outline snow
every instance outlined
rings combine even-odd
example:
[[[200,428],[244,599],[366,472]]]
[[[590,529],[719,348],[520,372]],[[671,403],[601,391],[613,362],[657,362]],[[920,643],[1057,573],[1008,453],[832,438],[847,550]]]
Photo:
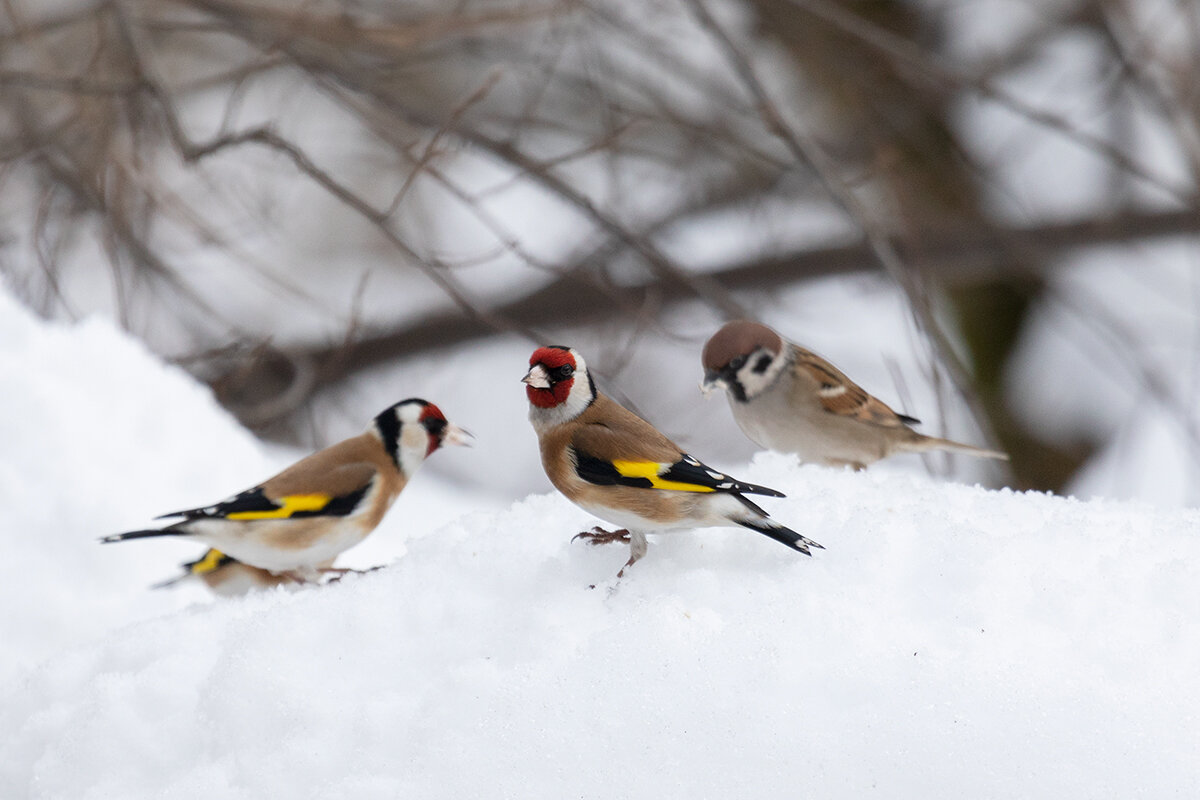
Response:
[[[263,477],[296,455],[265,452],[180,371],[163,365],[101,319],[63,327],[38,322],[0,291],[0,440],[0,500],[6,508],[0,700],[0,796],[33,798],[570,797],[1192,797],[1200,790],[1200,627],[1200,511],[989,490],[888,470],[853,473],[806,467],[775,453],[739,465],[707,451],[696,454],[717,468],[789,493],[763,502],[774,516],[827,546],[808,559],[748,530],[711,529],[652,537],[649,554],[619,583],[613,578],[627,551],[569,541],[596,521],[555,494],[536,494],[504,506],[422,472],[366,546],[384,548],[355,558],[389,568],[328,586],[217,601],[195,584],[173,592],[146,589],[199,550],[181,543],[151,541],[99,546],[97,536],[146,523],[156,512],[228,494]],[[527,425],[523,419],[456,418],[453,398],[429,397],[484,441],[492,427]],[[433,457],[469,461],[484,452],[457,449]]]
[[[5,558],[0,560],[0,605],[21,611],[0,617],[0,683],[65,647],[101,637],[134,620],[161,616],[208,597],[199,586],[151,593],[145,587],[178,573],[178,565],[203,553],[203,546],[171,541],[140,547],[98,545],[95,540],[105,534],[147,526],[155,515],[218,500],[257,483],[299,457],[299,452],[267,451],[182,370],[163,365],[140,344],[97,316],[76,325],[43,324],[33,317],[0,287],[0,505],[4,510]],[[357,568],[386,562],[402,554],[406,535],[437,525],[469,509],[497,505],[481,492],[467,497],[420,474],[377,532],[342,561]],[[447,451],[434,456],[452,462],[464,454]],[[380,409],[409,395],[401,393],[380,404]],[[453,401],[440,403],[453,420]]]

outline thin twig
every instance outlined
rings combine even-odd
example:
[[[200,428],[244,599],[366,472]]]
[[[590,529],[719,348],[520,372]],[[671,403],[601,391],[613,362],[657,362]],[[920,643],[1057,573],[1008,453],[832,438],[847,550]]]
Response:
[[[985,78],[970,79],[945,66],[916,45],[891,31],[851,12],[829,0],[785,0],[791,4],[806,11],[862,41],[889,57],[894,58],[929,78],[952,88],[970,90],[1098,154],[1181,202],[1190,202],[1195,193],[1195,187],[1175,185],[1109,142],[1078,128],[1063,116],[1030,104]]]

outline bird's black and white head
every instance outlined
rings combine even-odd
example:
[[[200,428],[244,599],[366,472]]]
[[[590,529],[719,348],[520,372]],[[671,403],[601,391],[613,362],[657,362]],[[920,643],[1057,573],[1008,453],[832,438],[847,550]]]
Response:
[[[707,394],[717,387],[726,389],[732,402],[748,402],[773,385],[787,365],[789,356],[785,342],[775,331],[758,323],[746,321],[734,321],[725,325],[710,338],[702,351],[702,362],[705,372],[701,388]]]
[[[375,417],[372,427],[399,470],[407,477],[411,477],[426,458],[443,445],[468,445],[473,436],[449,422],[437,406],[418,398],[411,398],[393,405]]]
[[[580,414],[595,400],[597,393],[583,357],[573,349],[561,346],[548,346],[536,349],[530,359],[530,368],[522,380],[526,385],[527,396],[530,402],[530,419],[536,430],[542,430],[572,420]]]

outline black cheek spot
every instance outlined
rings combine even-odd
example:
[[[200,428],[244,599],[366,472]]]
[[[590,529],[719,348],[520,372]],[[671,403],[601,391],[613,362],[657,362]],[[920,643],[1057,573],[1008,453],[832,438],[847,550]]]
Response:
[[[758,374],[764,374],[772,362],[772,358],[770,356],[763,354],[753,366],[753,371]]]

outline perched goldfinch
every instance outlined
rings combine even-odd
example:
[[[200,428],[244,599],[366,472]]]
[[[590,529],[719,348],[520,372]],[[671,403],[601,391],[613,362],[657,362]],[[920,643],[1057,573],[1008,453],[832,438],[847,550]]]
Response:
[[[183,574],[154,585],[153,588],[167,588],[193,578],[202,582],[216,595],[222,597],[236,597],[255,590],[296,583],[295,579],[285,575],[277,575],[265,570],[245,564],[211,547],[199,559],[182,564]]]
[[[314,580],[337,555],[363,540],[377,525],[426,457],[445,444],[466,445],[471,435],[449,423],[437,407],[421,399],[407,399],[378,414],[366,432],[308,456],[262,484],[213,505],[162,515],[185,518],[165,528],[133,531],[104,537],[102,543],[159,536],[179,536],[200,541],[249,566],[304,580]]]
[[[646,421],[597,391],[581,355],[567,347],[543,347],[533,352],[528,373],[523,378],[530,403],[530,420],[538,436],[543,466],[553,485],[573,502],[601,518],[621,526],[623,530],[608,532],[596,528],[577,537],[595,544],[627,540],[631,546],[630,556],[618,577],[646,553],[646,533],[681,528],[742,525],[807,555],[819,544],[775,522],[744,494],[784,497],[776,490],[740,482],[712,469],[686,453]]]
[[[908,426],[920,423],[918,419],[897,413],[861,388],[825,359],[783,338],[765,325],[747,321],[728,322],[708,340],[701,355],[705,374],[701,388],[707,395],[715,388],[725,388],[734,418],[747,437],[762,447],[797,454],[802,461],[834,466],[849,466],[859,470],[894,453],[948,450],[981,457],[1007,459],[1006,454],[919,433]]]

